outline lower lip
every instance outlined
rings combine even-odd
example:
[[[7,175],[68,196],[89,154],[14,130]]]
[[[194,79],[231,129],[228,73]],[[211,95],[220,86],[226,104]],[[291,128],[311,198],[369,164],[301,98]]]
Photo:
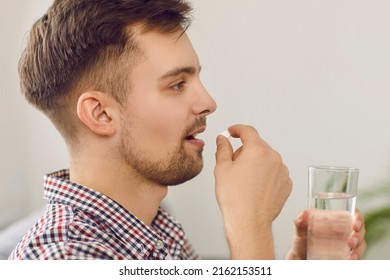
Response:
[[[188,140],[184,140],[190,144],[195,146],[199,148],[203,148],[205,145],[204,141],[199,139],[192,139]]]

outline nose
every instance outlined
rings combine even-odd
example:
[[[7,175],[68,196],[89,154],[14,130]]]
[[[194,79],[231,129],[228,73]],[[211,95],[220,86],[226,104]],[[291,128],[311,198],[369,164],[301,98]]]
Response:
[[[216,110],[217,106],[216,102],[215,101],[208,92],[206,88],[204,86],[200,80],[199,82],[199,87],[196,93],[197,99],[197,101],[194,106],[194,112],[197,116],[198,115],[206,116],[211,114]]]

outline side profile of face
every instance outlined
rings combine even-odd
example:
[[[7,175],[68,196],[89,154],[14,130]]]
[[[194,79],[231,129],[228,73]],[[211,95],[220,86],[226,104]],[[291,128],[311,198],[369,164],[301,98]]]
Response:
[[[143,178],[161,186],[181,184],[199,174],[203,166],[202,154],[204,143],[197,135],[206,129],[206,117],[216,110],[216,103],[210,96],[200,80],[200,65],[199,60],[186,33],[179,32],[164,34],[153,31],[135,33],[135,38],[143,53],[143,57],[129,73],[128,79],[132,87],[128,95],[128,102],[123,106],[118,150],[123,162]]]

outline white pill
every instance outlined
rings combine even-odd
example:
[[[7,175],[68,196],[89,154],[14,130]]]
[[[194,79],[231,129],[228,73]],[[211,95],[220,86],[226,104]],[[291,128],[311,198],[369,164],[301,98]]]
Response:
[[[222,132],[219,134],[225,137],[228,138],[232,137],[231,136],[230,133],[226,130]]]

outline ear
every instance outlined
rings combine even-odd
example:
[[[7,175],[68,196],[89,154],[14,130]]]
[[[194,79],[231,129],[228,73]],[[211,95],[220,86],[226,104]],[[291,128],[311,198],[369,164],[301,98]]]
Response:
[[[113,136],[116,131],[114,120],[113,121],[114,104],[112,99],[104,93],[96,91],[90,91],[82,94],[79,98],[77,104],[77,114],[80,120],[92,131],[96,134],[103,136]]]

